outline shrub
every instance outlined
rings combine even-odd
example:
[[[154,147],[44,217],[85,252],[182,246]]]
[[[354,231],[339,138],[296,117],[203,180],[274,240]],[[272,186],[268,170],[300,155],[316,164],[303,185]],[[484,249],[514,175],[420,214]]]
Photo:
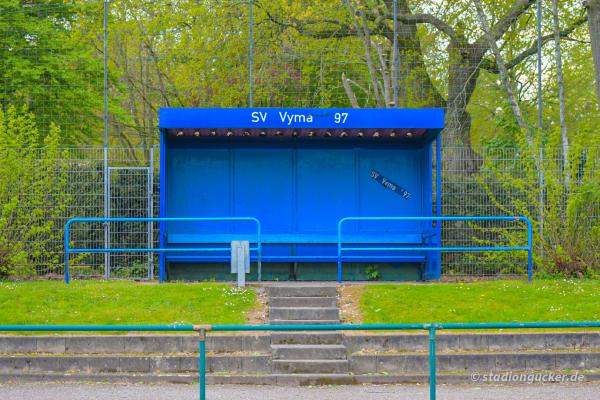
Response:
[[[50,245],[62,240],[62,219],[66,213],[68,198],[65,189],[67,182],[64,163],[65,158],[59,149],[60,130],[56,126],[52,126],[47,135],[43,135],[37,128],[34,116],[24,108],[20,109],[10,106],[4,111],[0,108],[0,277],[29,277],[34,273],[36,264],[42,262],[59,264],[62,251]]]
[[[519,156],[509,169],[506,165],[506,161],[487,157],[485,167],[490,173],[491,181],[502,186],[504,195],[508,194],[509,199],[500,198],[490,182],[480,180],[492,202],[507,215],[527,215],[534,223],[534,258],[536,266],[546,274],[574,277],[589,277],[597,274],[600,263],[600,171],[597,165],[600,148],[571,146],[566,163],[565,164],[561,149],[553,146],[529,145],[523,140],[517,148]],[[508,245],[521,245],[526,241],[522,232],[505,230],[498,232]],[[488,256],[500,259],[508,255],[499,252]],[[540,199],[543,195],[543,201],[540,207]]]

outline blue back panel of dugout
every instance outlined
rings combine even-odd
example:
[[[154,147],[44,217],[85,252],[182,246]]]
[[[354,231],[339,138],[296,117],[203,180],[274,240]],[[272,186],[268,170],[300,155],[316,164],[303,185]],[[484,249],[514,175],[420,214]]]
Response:
[[[255,217],[261,220],[265,242],[274,241],[285,242],[283,235],[289,238],[288,242],[335,241],[338,220],[350,216],[398,216],[431,215],[431,198],[429,148],[411,149],[385,147],[330,145],[324,148],[311,143],[298,143],[282,146],[272,145],[257,148],[230,141],[224,144],[211,144],[183,143],[170,146],[167,156],[167,199],[166,215],[170,217]],[[169,224],[169,242],[204,242],[210,239],[201,235],[252,232],[242,223],[214,222],[193,224],[183,222]],[[349,224],[346,230],[350,233],[359,230],[364,234],[416,233],[421,229],[419,222],[362,222],[360,227]],[[407,192],[405,196],[390,189],[373,176],[377,173]]]

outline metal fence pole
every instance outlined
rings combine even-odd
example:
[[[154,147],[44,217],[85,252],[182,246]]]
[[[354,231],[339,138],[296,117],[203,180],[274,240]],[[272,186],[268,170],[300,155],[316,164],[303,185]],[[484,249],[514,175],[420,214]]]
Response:
[[[540,258],[542,258],[544,254],[544,250],[543,246],[544,240],[544,221],[545,199],[545,195],[544,191],[545,185],[545,181],[543,169],[544,157],[544,153],[542,148],[540,146],[538,158],[539,159],[538,164],[539,193],[539,233],[540,239],[539,250]]]
[[[249,3],[249,107],[254,107],[253,89],[254,91],[253,82],[253,56],[254,49],[253,26],[254,21],[253,14],[253,0],[250,0]]]
[[[542,39],[542,7],[541,0],[537,0],[537,80],[538,86],[537,95],[538,99],[537,103],[538,109],[538,129],[541,131],[543,125],[543,121],[542,84]]]
[[[147,216],[151,218],[154,217],[153,197],[154,179],[154,147],[151,146],[149,150],[149,168],[147,178],[148,179],[147,194],[148,207]],[[148,256],[148,277],[150,280],[154,280],[154,257],[153,253],[149,252],[147,256]],[[153,233],[154,223],[149,221],[147,228],[147,239],[149,248],[153,247]]]
[[[429,328],[429,362],[430,372],[429,370],[430,378],[430,400],[436,400],[436,326],[432,324]]]
[[[542,11],[542,0],[537,0],[537,66],[537,77],[538,89],[537,93],[538,113],[538,135],[541,135],[543,127],[543,104],[542,81],[542,20],[543,16]],[[539,150],[538,176],[540,189],[539,190],[539,213],[540,257],[543,257],[544,218],[543,214],[545,209],[544,204],[544,190],[543,159],[543,151],[541,146]]]
[[[206,332],[211,329],[210,326],[194,326],[194,330],[198,331],[199,335],[199,396],[200,400],[206,400]]]
[[[111,169],[108,165],[108,147],[104,147],[104,218],[111,218],[112,214],[111,205]],[[111,238],[111,226],[109,221],[105,221],[103,225],[104,231],[104,241],[105,249],[109,249],[112,247]],[[105,253],[104,276],[106,280],[110,279],[111,259],[111,254]]]
[[[103,82],[103,97],[104,109],[103,111],[104,117],[103,158],[104,190],[104,218],[110,217],[109,212],[109,188],[108,159],[108,140],[109,136],[108,127],[108,20],[109,0],[105,0],[103,6],[103,67],[104,71]],[[105,269],[104,273],[105,279],[109,279],[110,269],[110,254],[105,253],[104,259]],[[109,224],[105,222],[104,229],[104,245],[106,249],[110,248],[109,237]]]
[[[70,222],[68,221],[65,226],[64,242],[65,258],[65,268],[64,272],[65,282],[68,285],[70,281],[69,266],[69,261],[70,253],[69,249],[70,241]]]
[[[533,229],[532,224],[530,220],[526,220],[527,224],[528,248],[528,255],[527,253],[528,259],[527,270],[528,282],[530,283],[532,282],[533,272],[533,253],[532,255],[533,247]]]
[[[393,77],[392,75],[393,83],[394,107],[399,108],[399,90],[398,85],[399,63],[398,38],[397,9],[397,0],[394,0],[393,5],[393,12],[394,16],[393,25],[393,52],[392,50],[393,58]]]
[[[443,168],[442,159],[442,135],[440,131],[436,137],[436,184],[436,203],[435,207],[436,211],[436,217],[442,216],[442,166]],[[442,221],[437,221],[436,226],[437,244],[440,248],[442,245]],[[442,267],[442,255],[441,252],[436,256],[437,267],[436,275],[438,276],[438,281],[441,281]]]

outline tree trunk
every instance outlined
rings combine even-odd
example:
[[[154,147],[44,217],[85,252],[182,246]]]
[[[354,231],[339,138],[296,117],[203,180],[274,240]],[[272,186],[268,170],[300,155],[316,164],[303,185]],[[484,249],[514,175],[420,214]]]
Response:
[[[448,174],[469,175],[478,171],[482,162],[480,157],[473,149],[470,138],[471,117],[467,111],[467,107],[475,88],[479,72],[479,64],[483,56],[464,42],[459,43],[452,41],[449,46],[448,97],[447,101],[442,97],[433,83],[426,68],[420,41],[417,34],[417,24],[402,23],[398,21],[398,41],[400,65],[398,76],[398,85],[400,89],[400,95],[399,106],[408,107],[436,107],[445,108],[445,127],[442,133],[442,146],[444,169]],[[408,15],[412,13],[407,0],[398,0],[398,13]],[[386,2],[391,13],[390,2]],[[393,44],[393,37],[388,38]]]
[[[403,23],[398,20],[397,27],[398,32],[397,35],[399,65],[398,78],[397,84],[400,90],[399,107],[445,107],[445,101],[436,88],[433,83],[426,68],[420,40],[417,34],[417,23]],[[398,13],[408,15],[412,13],[407,0],[398,0],[397,9]],[[386,3],[390,15],[393,11],[389,1]],[[393,44],[394,39],[392,34],[386,38]]]
[[[591,39],[592,49],[595,71],[595,80],[599,112],[600,110],[600,0],[587,0],[585,3],[587,9],[589,30]]]
[[[479,74],[479,64],[483,55],[474,48],[465,48],[463,44],[452,41],[448,47],[450,63],[449,65],[448,98],[446,105],[445,126],[443,133],[443,156],[445,164],[444,169],[452,174],[467,175],[477,172],[482,162],[480,157],[472,148],[470,139],[471,117],[467,111],[467,107],[474,92]]]

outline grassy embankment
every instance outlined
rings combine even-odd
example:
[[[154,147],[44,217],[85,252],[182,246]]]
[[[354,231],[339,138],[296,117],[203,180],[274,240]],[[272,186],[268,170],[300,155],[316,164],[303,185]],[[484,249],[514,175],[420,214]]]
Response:
[[[463,283],[380,285],[366,285],[353,293],[364,323],[478,322],[527,322],[550,321],[600,321],[600,280],[538,280],[530,284],[523,281],[503,281]]]
[[[121,281],[75,281],[67,286],[62,282],[40,281],[36,282],[0,282],[0,324],[201,324],[241,324],[246,322],[247,315],[257,307],[256,293],[249,289],[240,290],[229,285],[210,283],[196,283],[192,284],[174,283],[160,285]]]

